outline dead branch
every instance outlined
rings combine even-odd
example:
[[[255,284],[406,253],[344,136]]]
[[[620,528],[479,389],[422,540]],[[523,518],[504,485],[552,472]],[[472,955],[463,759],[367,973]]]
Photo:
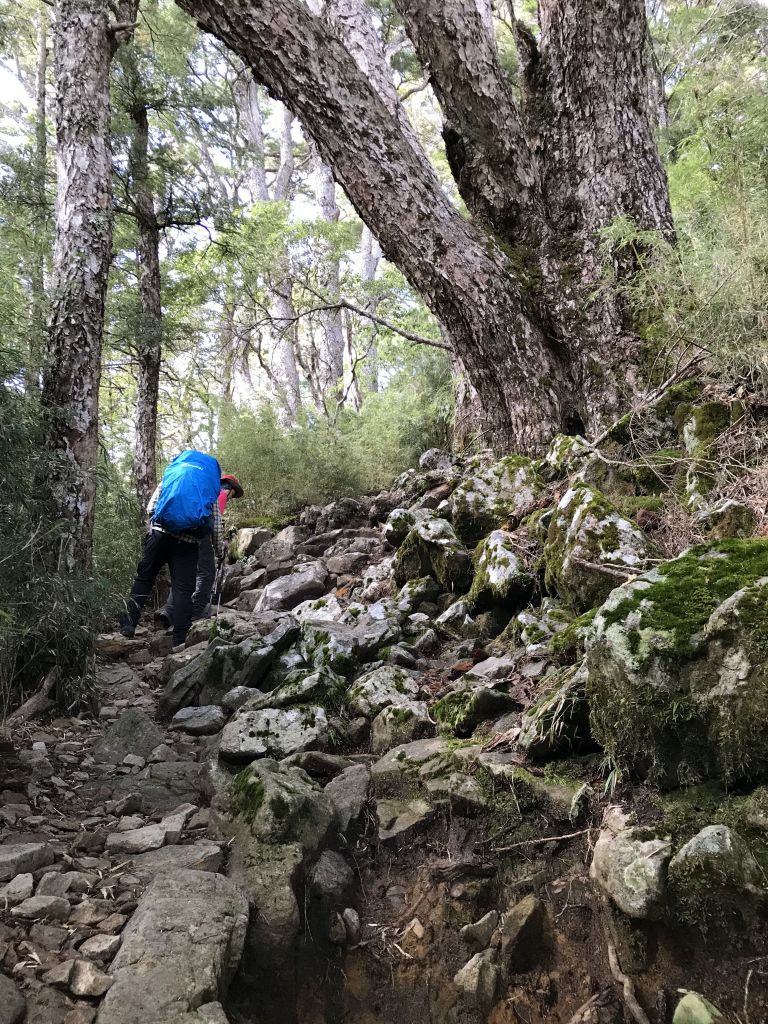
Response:
[[[6,727],[12,727],[33,719],[47,711],[55,702],[49,697],[59,679],[59,672],[58,667],[54,667],[47,674],[40,689],[11,714],[6,720]]]
[[[616,950],[613,944],[608,943],[608,954],[611,971],[615,980],[623,986],[623,998],[626,1006],[635,1021],[639,1024],[650,1024],[650,1020],[638,1002],[636,997],[632,980],[621,971]]]
[[[545,837],[518,842],[504,847],[492,847],[493,853],[505,853],[521,847],[541,844],[549,842],[554,842],[566,840],[590,833],[594,830],[590,827],[567,834],[550,837]]]

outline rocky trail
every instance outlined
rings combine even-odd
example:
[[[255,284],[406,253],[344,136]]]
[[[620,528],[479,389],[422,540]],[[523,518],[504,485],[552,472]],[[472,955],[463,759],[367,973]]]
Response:
[[[754,538],[749,505],[708,497],[705,476],[718,431],[683,394],[644,423],[668,455],[652,471],[619,430],[599,453],[577,438],[559,438],[544,460],[454,458],[433,450],[387,494],[305,510],[292,527],[238,531],[218,619],[196,623],[183,651],[171,652],[169,636],[142,626],[134,639],[100,638],[96,713],[17,722],[3,751],[0,802],[0,1018],[1,1024],[274,1024],[460,1022],[587,1024],[709,1024],[723,1018],[747,1024],[768,1020],[768,951],[765,930],[768,794],[757,784],[768,765],[764,727],[768,674],[768,541]],[[676,473],[703,542],[676,560],[665,554],[657,495]]]

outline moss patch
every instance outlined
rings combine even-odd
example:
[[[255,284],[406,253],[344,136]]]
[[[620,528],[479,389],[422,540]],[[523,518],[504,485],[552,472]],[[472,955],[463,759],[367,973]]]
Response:
[[[640,650],[643,631],[663,632],[673,639],[675,653],[682,659],[695,653],[694,639],[699,633],[716,607],[738,590],[768,574],[768,537],[749,540],[729,539],[712,544],[698,545],[679,558],[664,564],[657,569],[660,579],[646,589],[636,591],[603,615],[606,626],[626,620],[630,613],[641,610],[640,620],[630,639],[631,650],[636,653]],[[762,628],[763,622],[760,614],[758,628]]]

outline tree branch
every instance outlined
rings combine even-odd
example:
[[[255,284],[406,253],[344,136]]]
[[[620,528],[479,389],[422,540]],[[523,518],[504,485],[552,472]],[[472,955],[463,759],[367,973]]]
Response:
[[[470,211],[510,243],[536,245],[545,226],[544,209],[537,165],[526,138],[521,117],[500,61],[494,37],[477,3],[467,3],[463,0],[394,0],[426,69],[445,116],[444,135],[449,162],[460,192]]]

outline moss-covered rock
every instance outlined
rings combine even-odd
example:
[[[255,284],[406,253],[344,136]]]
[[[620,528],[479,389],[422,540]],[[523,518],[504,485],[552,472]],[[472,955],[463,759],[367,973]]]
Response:
[[[426,702],[409,701],[387,706],[374,718],[371,728],[371,748],[374,753],[383,753],[395,746],[434,735],[435,729],[429,715]]]
[[[684,487],[686,501],[690,509],[703,509],[706,505],[706,500],[713,487],[717,453],[716,440],[731,422],[731,406],[721,402],[707,402],[694,406],[681,406],[676,413],[677,422],[689,460],[686,471]]]
[[[708,540],[716,540],[728,538],[749,538],[753,535],[757,526],[757,518],[753,510],[748,506],[731,499],[724,499],[707,508],[703,509],[694,516],[694,525]]]
[[[725,1019],[717,1008],[703,996],[695,992],[687,992],[678,1003],[674,1014],[672,1024],[717,1024]]]
[[[550,526],[544,551],[546,585],[549,591],[555,593],[577,613],[584,612],[602,601],[621,580],[623,573],[641,572],[651,554],[650,544],[638,527],[622,516],[601,493],[585,486],[576,486],[568,490],[559,502]]]
[[[449,499],[452,512],[452,521],[459,536],[465,543],[473,545],[512,516],[523,515],[542,493],[544,485],[532,461],[522,457],[507,457],[492,465],[478,470],[459,484]]]
[[[747,845],[739,834],[725,825],[710,825],[703,829],[681,848],[669,864],[669,890],[673,913],[681,923],[706,929],[726,927],[756,919],[762,912],[768,892],[764,887],[763,874]]]
[[[264,844],[298,843],[304,850],[313,851],[324,841],[333,820],[333,809],[330,800],[302,769],[295,767],[287,768],[270,759],[265,759],[242,770],[232,781],[227,789],[215,797],[212,805],[210,831],[213,838],[224,840],[243,833]]]
[[[475,571],[467,602],[471,611],[480,610],[496,603],[503,603],[513,610],[523,607],[531,598],[535,583],[533,576],[527,571],[524,563],[515,550],[514,535],[503,530],[495,530],[478,547],[474,556]]]
[[[268,708],[282,708],[311,703],[322,706],[329,712],[341,706],[348,683],[344,678],[326,667],[315,671],[297,670],[293,672],[271,692],[259,695],[246,701],[241,706],[246,712]]]
[[[507,693],[490,685],[481,685],[451,692],[436,702],[432,708],[433,716],[443,731],[452,733],[459,737],[469,737],[480,722],[497,717],[514,707],[515,702]]]
[[[646,830],[630,827],[627,818],[619,808],[612,808],[608,813],[594,849],[590,875],[623,913],[636,919],[660,920],[667,909],[667,869],[672,853],[670,837],[657,837]]]
[[[374,620],[368,615],[362,614],[351,624],[310,620],[303,623],[301,649],[303,655],[307,662],[318,668],[326,668],[346,676],[354,672],[363,662],[372,660],[377,651],[396,642],[400,635],[400,628],[394,619],[388,617]]]
[[[221,733],[219,752],[222,759],[236,763],[247,763],[261,757],[282,758],[301,751],[329,749],[331,738],[326,710],[318,705],[305,704],[286,708],[249,710],[245,707],[238,710]]]
[[[415,612],[422,603],[435,601],[440,593],[439,585],[431,575],[410,580],[404,585],[394,599],[394,608],[399,615],[409,615]]]
[[[585,690],[586,674],[582,666],[573,666],[553,673],[545,679],[542,685],[543,692],[532,706],[525,711],[521,720],[521,730],[517,744],[532,757],[547,757],[568,750],[576,750],[590,744],[589,711]]]
[[[472,573],[471,557],[459,539],[450,523],[443,519],[430,518],[414,526],[398,550],[393,563],[393,576],[397,586],[402,587],[411,580],[430,575],[446,590],[465,590],[470,584]]]
[[[557,434],[551,443],[544,457],[541,472],[543,476],[550,480],[561,479],[573,470],[584,456],[591,451],[591,447],[584,437],[577,435],[571,435]]]
[[[384,539],[395,548],[399,547],[417,523],[422,522],[431,516],[427,510],[418,510],[402,508],[395,508],[388,517],[383,530]]]
[[[586,641],[598,610],[595,608],[563,624],[554,634],[548,644],[549,650],[561,664],[569,664],[575,661],[584,654]]]
[[[363,674],[353,683],[347,694],[347,703],[353,713],[372,719],[385,708],[391,705],[406,704],[415,699],[418,693],[418,682],[413,673],[392,665],[382,665]]]
[[[587,639],[588,692],[593,733],[616,764],[641,772],[663,785],[687,784],[708,777],[759,777],[768,771],[768,737],[763,726],[768,694],[768,539],[722,541],[697,547],[614,591],[599,611]]]

